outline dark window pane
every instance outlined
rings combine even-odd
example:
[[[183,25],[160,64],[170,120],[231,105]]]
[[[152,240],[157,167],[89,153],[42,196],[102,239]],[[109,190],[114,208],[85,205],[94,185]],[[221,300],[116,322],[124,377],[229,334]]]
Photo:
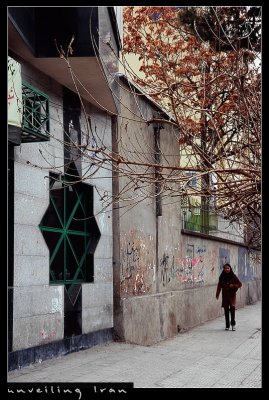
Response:
[[[100,237],[100,232],[93,214],[93,187],[81,183],[67,185],[67,181],[61,181],[54,173],[50,183],[50,204],[42,220],[40,226],[46,242],[50,251],[50,280],[54,283],[61,281],[67,285],[71,285],[69,289],[72,290],[73,285],[79,282],[93,282],[93,255]]]

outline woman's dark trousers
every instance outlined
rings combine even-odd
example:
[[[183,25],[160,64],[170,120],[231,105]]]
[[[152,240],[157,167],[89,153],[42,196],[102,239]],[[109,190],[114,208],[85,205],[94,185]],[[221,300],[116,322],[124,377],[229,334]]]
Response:
[[[231,326],[235,326],[236,325],[235,316],[235,307],[233,306],[227,306],[229,307],[225,307],[224,310],[225,316],[226,328],[228,328],[230,327],[230,323],[229,312],[231,315]]]

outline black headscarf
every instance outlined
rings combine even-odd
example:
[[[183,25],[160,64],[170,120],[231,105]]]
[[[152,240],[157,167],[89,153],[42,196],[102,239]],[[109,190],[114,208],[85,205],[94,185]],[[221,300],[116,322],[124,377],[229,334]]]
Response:
[[[225,263],[223,267],[228,266],[230,267],[230,272],[228,273],[224,271],[224,268],[223,270],[221,274],[220,275],[219,280],[220,282],[227,281],[231,280],[235,275],[230,264],[226,263]]]

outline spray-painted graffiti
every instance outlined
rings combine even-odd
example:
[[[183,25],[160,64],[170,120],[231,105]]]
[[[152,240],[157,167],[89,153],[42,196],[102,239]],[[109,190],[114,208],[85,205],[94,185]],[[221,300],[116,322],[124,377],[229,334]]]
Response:
[[[154,251],[154,244],[151,236],[147,237],[137,234],[137,232],[132,232],[131,236],[132,240],[123,240],[121,254],[121,291],[122,295],[140,295],[151,292],[150,291],[155,278]]]
[[[44,330],[46,329],[42,329],[41,332],[41,337],[43,342],[47,342],[56,337],[56,331],[54,331],[48,332]]]
[[[176,282],[176,281],[182,284],[184,284],[185,288],[196,287],[204,284],[205,274],[204,256],[205,256],[207,250],[205,246],[196,246],[188,244],[187,243],[185,251],[186,256],[182,258],[183,257],[178,257],[164,253],[162,257],[159,261],[160,269],[160,277],[163,287],[166,287]]]
[[[186,251],[186,256],[182,260],[182,269],[183,269],[181,277],[181,282],[184,283],[186,288],[190,287],[199,286],[204,284],[204,255],[206,252],[206,246],[196,246],[187,244]]]
[[[185,283],[185,287],[192,287],[194,282],[194,269],[192,263],[193,265],[194,255],[194,245],[187,244],[186,249],[186,254],[185,258],[182,259],[182,269],[183,269],[181,277],[181,283]]]
[[[130,241],[127,245],[126,251],[123,253],[124,257],[122,265],[121,273],[122,277],[123,280],[132,278],[131,277],[134,272],[135,271],[139,269],[139,250],[140,249],[135,246],[134,241],[131,245]]]
[[[206,251],[206,246],[204,245],[202,246],[197,246],[196,251],[197,254],[202,254],[206,253],[207,249]],[[188,246],[190,246],[189,244]]]
[[[215,274],[218,257],[218,249],[212,248],[202,244],[187,244],[182,255],[182,250],[180,246],[170,251],[167,247],[158,261],[158,267],[156,270],[155,255],[156,248],[154,238],[132,230],[129,235],[122,237],[121,244],[121,296],[141,295],[153,292],[155,282],[158,289],[158,284],[167,290],[183,287],[188,288],[200,287],[206,283],[209,284],[215,280]],[[220,261],[226,257],[226,261],[229,255],[225,249],[219,253],[221,257]]]
[[[144,281],[144,274],[143,272],[141,273],[137,273],[135,279],[135,284],[133,290],[133,294],[141,295],[143,293],[147,291],[146,288]]]
[[[223,265],[226,263],[230,263],[230,250],[225,248],[219,248],[219,265],[220,271],[222,271]]]
[[[170,282],[176,278],[181,271],[181,269],[175,266],[175,258],[173,255],[169,261],[169,255],[168,255],[164,253],[162,259],[160,260],[161,280],[163,286],[167,286]]]
[[[238,249],[238,274],[241,281],[248,281],[252,279],[253,279],[253,269],[250,263],[250,259],[249,254],[246,248],[240,247]]]

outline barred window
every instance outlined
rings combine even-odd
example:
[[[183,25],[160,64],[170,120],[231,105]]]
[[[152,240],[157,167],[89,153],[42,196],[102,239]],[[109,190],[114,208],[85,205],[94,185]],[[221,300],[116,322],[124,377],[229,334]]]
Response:
[[[26,82],[22,82],[22,95],[23,107],[22,130],[22,142],[32,142],[47,141],[51,139],[49,133],[50,129],[49,118],[49,97],[44,93]]]

